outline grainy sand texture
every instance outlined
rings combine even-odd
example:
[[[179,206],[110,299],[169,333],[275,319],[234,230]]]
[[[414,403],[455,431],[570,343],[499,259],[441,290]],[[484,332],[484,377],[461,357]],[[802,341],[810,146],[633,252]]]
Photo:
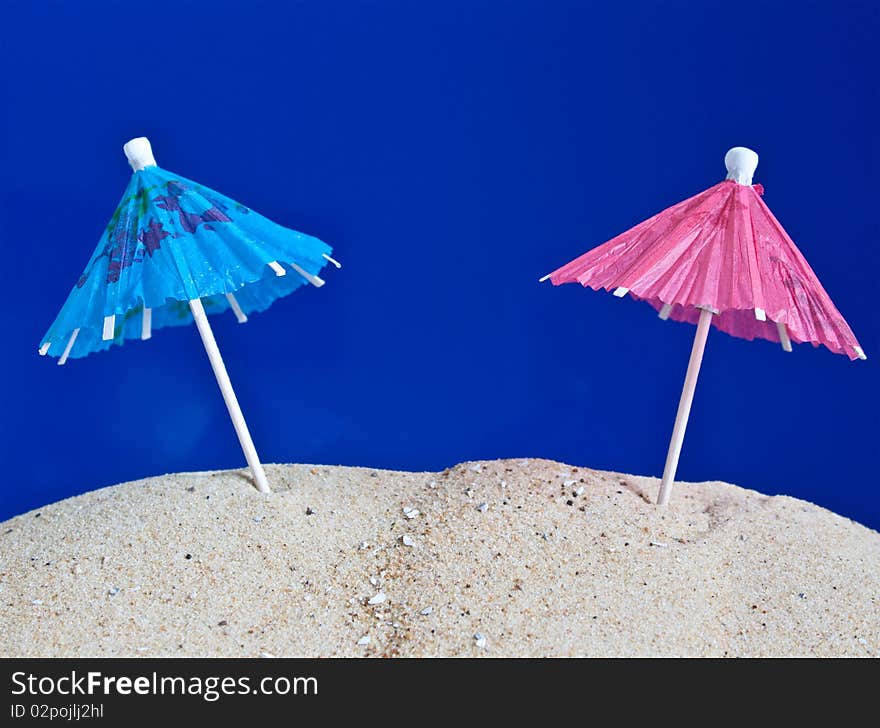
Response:
[[[177,474],[118,485],[75,497],[17,517],[0,525],[0,651],[5,656],[871,656],[880,651],[880,534],[812,504],[787,497],[770,497],[721,482],[677,485],[668,511],[651,506],[659,481],[532,459],[466,463],[440,473],[407,473],[356,468],[298,465],[267,466],[273,495],[258,494],[243,471]]]

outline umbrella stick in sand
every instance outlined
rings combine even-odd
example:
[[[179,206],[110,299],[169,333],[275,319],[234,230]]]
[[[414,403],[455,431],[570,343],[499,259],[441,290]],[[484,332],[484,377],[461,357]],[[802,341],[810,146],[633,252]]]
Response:
[[[132,178],[90,261],[40,345],[39,354],[58,356],[58,365],[131,339],[150,339],[153,329],[195,322],[256,485],[261,492],[271,491],[211,328],[207,315],[231,310],[239,323],[247,322],[247,314],[265,310],[272,302],[309,283],[318,288],[325,283],[317,274],[328,263],[341,267],[330,255],[332,248],[316,238],[282,227],[217,192],[157,166],[149,141],[142,137],[129,141],[123,148],[133,170]]]
[[[700,312],[699,319],[690,357],[667,456],[657,502],[663,506],[667,505],[670,497],[692,404],[713,313],[712,309],[702,308]]]
[[[779,343],[784,351],[792,352],[792,342],[820,344],[853,360],[867,358],[855,336],[799,250],[762,199],[763,186],[751,184],[759,156],[749,148],[735,147],[724,156],[728,178],[703,192],[669,208],[541,278],[557,284],[576,282],[590,288],[613,291],[615,296],[646,301],[659,311],[659,318],[698,324],[658,494],[658,505],[667,506],[670,498],[710,326],[748,340],[759,338]]]
[[[226,405],[241,446],[257,487],[262,492],[267,493],[271,492],[267,479],[233,388],[202,303],[200,298],[189,300],[190,308]]]

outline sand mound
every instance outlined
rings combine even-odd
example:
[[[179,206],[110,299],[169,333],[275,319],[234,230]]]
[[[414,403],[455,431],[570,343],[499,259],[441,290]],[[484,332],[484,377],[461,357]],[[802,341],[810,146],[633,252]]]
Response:
[[[809,503],[786,497],[770,497],[719,482],[678,485],[668,512],[649,504],[658,486],[656,479],[601,472],[540,460],[511,460],[464,464],[442,473],[409,473],[326,466],[269,466],[266,473],[277,492],[268,497],[257,493],[241,471],[168,475],[102,489],[19,516],[0,525],[0,651],[5,656],[384,656],[874,655],[880,650],[880,534]]]

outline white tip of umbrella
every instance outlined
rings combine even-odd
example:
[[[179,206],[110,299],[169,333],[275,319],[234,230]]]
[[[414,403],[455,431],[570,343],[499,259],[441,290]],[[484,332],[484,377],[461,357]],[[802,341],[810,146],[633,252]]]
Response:
[[[325,281],[319,277],[309,273],[296,264],[291,262],[291,267],[299,274],[303,277],[310,283],[316,287],[320,287],[324,285]]]
[[[857,346],[856,346],[854,347],[853,347],[855,352],[859,359],[864,360],[868,359],[861,347]]]
[[[662,306],[660,311],[658,315],[661,320],[666,320],[669,318],[672,308],[671,304],[666,303]]]
[[[39,349],[39,355],[42,356],[46,356],[50,347],[51,347],[51,342],[45,342]]]
[[[72,349],[78,335],[80,329],[76,328],[72,333],[64,350],[62,354],[57,363],[60,367],[65,364]]]
[[[286,270],[276,261],[272,261],[268,263],[268,264],[271,269],[275,272],[276,276],[280,277],[286,275]]]
[[[325,259],[333,265],[338,269],[342,268],[342,264],[330,256],[326,254],[322,254],[322,257]]]
[[[109,315],[104,318],[103,325],[102,340],[111,340],[114,338],[115,322],[115,315]]]
[[[752,150],[745,147],[734,147],[727,152],[724,159],[725,165],[728,172],[727,179],[733,180],[742,185],[751,185],[753,176],[758,164],[759,158],[757,153]]]
[[[549,273],[539,279],[539,283],[542,283],[546,281],[551,278],[549,277],[553,274]]]
[[[227,293],[226,296],[231,308],[237,319],[238,323],[246,323],[248,319],[242,310],[233,293]]]
[[[140,137],[129,140],[122,148],[134,172],[137,172],[149,166],[156,166],[156,163],[149,140],[145,137]]]
[[[614,290],[613,294],[615,297],[622,298],[628,294],[629,289],[625,287],[619,287]]]
[[[754,313],[756,320],[761,321],[766,321],[766,313],[764,309],[760,308],[755,308]]]

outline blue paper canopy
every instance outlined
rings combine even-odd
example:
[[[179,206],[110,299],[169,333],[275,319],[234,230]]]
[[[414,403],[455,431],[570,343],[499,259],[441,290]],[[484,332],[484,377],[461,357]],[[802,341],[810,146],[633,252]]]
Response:
[[[148,338],[153,328],[193,323],[189,301],[200,298],[207,314],[233,309],[241,321],[246,314],[266,310],[273,301],[308,283],[323,285],[317,275],[330,259],[331,247],[315,238],[283,227],[219,193],[155,165],[146,139],[146,167],[131,161],[135,171],[120,202],[83,273],[41,343],[40,352],[65,359],[82,357],[132,338]]]

